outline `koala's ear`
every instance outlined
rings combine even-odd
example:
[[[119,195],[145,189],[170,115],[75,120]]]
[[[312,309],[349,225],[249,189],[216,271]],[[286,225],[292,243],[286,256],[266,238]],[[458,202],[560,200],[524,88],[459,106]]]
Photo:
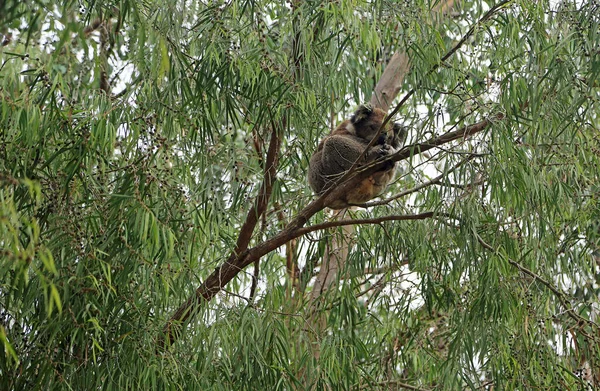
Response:
[[[403,143],[406,139],[407,133],[408,128],[399,124],[399,123],[394,122],[396,123],[393,123],[393,130],[394,136],[397,140],[399,143]]]
[[[363,104],[358,107],[358,108],[352,116],[350,120],[352,124],[355,124],[367,119],[368,119],[373,112],[373,108],[372,105],[368,104]]]

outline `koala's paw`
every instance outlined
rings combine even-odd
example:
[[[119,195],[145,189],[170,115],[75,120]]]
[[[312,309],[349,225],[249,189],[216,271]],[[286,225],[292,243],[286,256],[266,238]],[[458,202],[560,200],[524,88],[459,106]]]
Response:
[[[385,158],[386,157],[396,152],[396,149],[392,146],[388,144],[384,144],[376,147],[376,152],[375,159]],[[386,165],[380,170],[382,171],[386,171],[395,166],[395,162],[386,162]]]
[[[384,145],[378,145],[373,148],[373,149],[375,153],[373,157],[376,159],[385,157],[390,155],[394,153],[396,151],[395,150],[391,145],[387,144],[382,144]]]
[[[351,118],[351,123],[355,124],[360,122],[368,118],[373,113],[373,109],[372,105],[368,104],[362,104],[364,105],[360,105]]]

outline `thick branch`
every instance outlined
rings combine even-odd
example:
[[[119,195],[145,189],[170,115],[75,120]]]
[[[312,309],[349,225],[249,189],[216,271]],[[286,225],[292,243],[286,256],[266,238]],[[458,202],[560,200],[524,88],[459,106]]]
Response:
[[[196,289],[195,293],[179,307],[164,327],[165,338],[171,343],[177,338],[179,329],[182,323],[190,319],[200,305],[205,301],[209,301],[243,269],[258,259],[290,241],[304,234],[315,230],[310,227],[300,230],[312,216],[324,208],[328,201],[337,199],[354,187],[358,183],[384,166],[387,161],[398,161],[423,152],[435,147],[476,133],[484,129],[490,124],[492,120],[487,119],[474,125],[465,127],[430,140],[405,147],[397,153],[358,170],[348,179],[336,187],[331,189],[307,205],[280,233],[250,249],[245,249],[249,243],[251,232],[258,220],[259,213],[263,212],[267,202],[275,172],[274,158],[277,154],[273,149],[273,138],[277,137],[273,134],[267,162],[265,178],[256,206],[252,208],[243,227],[236,249],[224,263],[213,271],[209,277]],[[326,222],[320,229],[328,228]],[[342,222],[331,222],[336,225]],[[495,117],[501,119],[502,114]]]
[[[197,289],[195,294],[186,300],[175,312],[164,328],[164,332],[170,344],[174,341],[178,330],[173,329],[191,317],[198,306],[204,300],[209,301],[242,269],[234,267],[234,262],[239,258],[240,254],[246,251],[259,218],[265,211],[270,198],[278,164],[281,137],[273,123],[269,148],[267,154],[266,164],[264,168],[264,179],[254,204],[249,211],[242,227],[234,250],[226,262],[216,269],[202,285]],[[162,345],[165,340],[160,340]]]
[[[272,188],[276,175],[276,170],[278,165],[279,151],[281,140],[280,136],[277,131],[277,127],[273,126],[269,148],[267,154],[267,160],[264,169],[265,173],[263,182],[260,189],[255,203],[248,213],[245,221],[242,227],[234,250],[232,256],[239,254],[247,249],[249,243],[253,232],[258,222],[259,218],[265,211],[272,192]]]
[[[402,82],[410,67],[409,64],[409,56],[404,52],[396,52],[392,57],[386,67],[379,81],[375,87],[371,98],[370,103],[373,107],[377,107],[387,112],[392,102],[398,94],[402,86]]]

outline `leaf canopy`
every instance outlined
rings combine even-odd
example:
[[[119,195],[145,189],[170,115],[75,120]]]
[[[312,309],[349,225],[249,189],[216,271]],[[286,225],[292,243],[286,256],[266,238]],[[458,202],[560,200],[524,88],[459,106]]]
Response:
[[[491,2],[299,1],[53,1],[17,2],[0,2],[0,321],[0,389],[11,389],[354,390],[573,389],[600,386],[599,269],[600,139],[599,135],[600,7],[596,1],[507,1],[495,11]],[[406,53],[411,64],[394,105],[394,119],[409,127],[410,157],[401,161],[397,179],[384,195],[385,204],[348,211],[344,219],[371,219],[354,227],[347,260],[331,288],[312,301],[320,266],[343,228],[313,229],[260,257],[259,267],[242,269],[188,320],[172,346],[157,348],[172,315],[219,268],[237,256],[241,234],[248,234],[250,251],[278,235],[314,198],[306,182],[307,164],[320,139],[360,103],[367,102],[395,52]],[[487,119],[481,131],[421,153],[416,145]],[[270,198],[248,233],[245,228],[266,184],[271,183]],[[328,211],[318,211],[306,224],[310,227],[333,220]],[[269,142],[279,140],[277,159],[269,161]],[[433,218],[403,218],[432,211]],[[268,176],[268,161],[276,165],[276,176]]]

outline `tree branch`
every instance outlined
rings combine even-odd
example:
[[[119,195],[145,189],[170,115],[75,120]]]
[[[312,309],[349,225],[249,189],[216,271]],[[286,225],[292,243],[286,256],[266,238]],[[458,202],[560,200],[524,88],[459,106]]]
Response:
[[[331,221],[302,228],[295,230],[298,237],[309,233],[335,227],[364,224],[379,224],[386,221],[418,220],[434,217],[435,213],[433,212],[424,212],[419,214],[399,215],[391,215],[375,218],[355,219]]]
[[[390,197],[382,200],[363,204],[359,206],[366,208],[376,206],[385,205],[392,201],[406,196],[407,195],[414,193],[424,188],[440,183],[443,178],[454,171],[467,162],[479,155],[476,154],[470,154],[470,155],[446,171],[434,178],[426,182],[424,182],[412,188],[405,190]]]
[[[484,129],[491,123],[491,118],[426,141],[408,146],[396,153],[374,163],[360,168],[348,179],[336,187],[331,188],[318,198],[309,203],[280,233],[250,249],[246,249],[250,239],[251,233],[258,220],[258,212],[263,213],[270,194],[276,166],[275,156],[279,155],[273,151],[273,139],[277,138],[276,144],[279,145],[280,141],[274,130],[267,160],[265,178],[255,206],[250,211],[244,224],[235,250],[225,262],[215,269],[203,283],[196,289],[195,293],[182,304],[175,312],[164,327],[164,337],[159,342],[159,346],[164,346],[165,340],[172,344],[179,334],[180,329],[183,323],[192,317],[203,302],[209,301],[242,270],[256,260],[267,254],[293,239],[316,229],[310,227],[300,230],[312,216],[324,208],[328,201],[337,199],[346,193],[358,183],[381,168],[389,161],[398,161],[426,151],[435,147],[476,133]],[[324,229],[328,227],[326,222],[318,229]],[[501,113],[494,118],[504,118]],[[341,224],[340,220],[330,224]],[[391,215],[390,220],[395,218]]]
[[[424,76],[424,78],[434,72],[447,60],[456,53],[469,38],[474,34],[478,27],[488,20],[498,11],[504,6],[513,0],[504,0],[494,6],[479,19],[467,32],[458,43],[453,46]],[[381,125],[380,130],[384,129],[391,119],[398,113],[401,108],[408,100],[421,86],[423,82],[419,82],[415,87],[408,91],[396,106],[392,112],[388,114]],[[375,135],[347,172],[342,176],[338,182],[342,182],[348,178],[360,163],[368,150],[375,144],[379,137]],[[377,104],[381,104],[379,100],[381,98],[377,98]],[[386,102],[390,98],[385,98]]]
[[[413,391],[429,391],[429,389],[420,388],[420,387],[413,386],[409,384],[394,380],[390,380],[386,381],[383,381],[378,383],[378,385],[388,387],[393,387],[391,386],[397,387],[400,389],[405,389]]]
[[[577,314],[565,297],[565,293],[556,288],[542,277],[532,271],[519,263],[501,254],[490,245],[483,240],[478,234],[475,234],[478,241],[484,248],[504,259],[511,265],[524,274],[539,282],[552,292],[564,308],[567,315],[571,318],[578,324],[582,324],[587,323],[594,326],[598,329],[600,327],[592,321],[584,318]],[[588,338],[592,339],[594,338],[581,330],[579,331]]]
[[[264,172],[264,178],[254,204],[248,213],[245,221],[241,228],[239,236],[234,250],[226,261],[212,273],[206,281],[196,290],[196,294],[187,299],[175,312],[164,327],[164,335],[168,340],[169,344],[173,342],[179,332],[179,325],[192,317],[204,298],[207,302],[226,285],[243,267],[238,268],[234,266],[235,260],[239,259],[240,254],[246,251],[259,218],[265,211],[270,198],[278,164],[279,154],[282,138],[276,127],[273,123],[271,137]],[[163,347],[165,340],[161,338],[158,343]]]
[[[378,107],[387,112],[392,102],[398,94],[401,88],[403,80],[410,68],[408,55],[404,52],[396,52],[392,57],[386,67],[379,81],[375,87],[369,103],[374,107]]]

